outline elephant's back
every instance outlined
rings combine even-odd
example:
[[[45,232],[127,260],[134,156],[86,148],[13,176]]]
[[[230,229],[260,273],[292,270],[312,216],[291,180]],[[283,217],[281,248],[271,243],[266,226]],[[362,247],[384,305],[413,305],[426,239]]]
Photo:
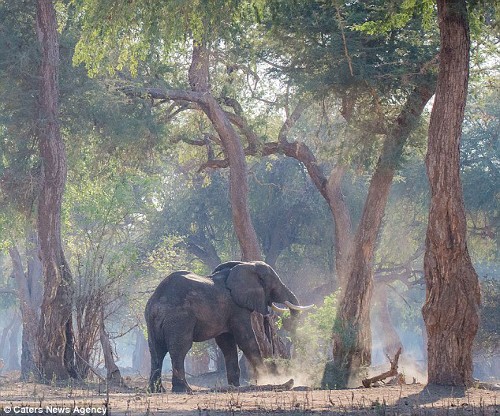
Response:
[[[201,276],[200,276],[188,271],[177,271],[166,277],[158,286],[151,297],[149,302],[159,302],[174,306],[183,304],[188,297],[194,292],[202,292],[212,291],[214,288],[214,283],[211,279]]]

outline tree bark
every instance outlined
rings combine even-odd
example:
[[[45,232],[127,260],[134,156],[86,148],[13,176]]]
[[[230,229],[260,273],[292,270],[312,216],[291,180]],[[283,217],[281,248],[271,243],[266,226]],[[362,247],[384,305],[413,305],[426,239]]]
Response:
[[[278,359],[282,358],[287,359],[291,359],[290,354],[285,344],[276,331],[276,325],[272,316],[268,315],[265,316],[255,311],[251,313],[251,323],[258,343],[262,358],[266,359],[271,358]]]
[[[434,90],[432,82],[422,81],[410,94],[397,119],[393,122],[392,127],[384,143],[383,149],[370,183],[361,219],[348,254],[348,260],[346,270],[346,284],[341,297],[334,327],[335,332],[333,353],[334,359],[334,371],[340,378],[335,381],[336,385],[347,386],[350,378],[356,374],[360,368],[371,364],[370,308],[373,289],[373,256],[378,235],[394,174],[401,160],[404,145],[417,123]],[[330,377],[327,373],[322,385],[331,385]]]
[[[38,120],[36,128],[42,164],[42,175],[41,188],[38,200],[38,209],[37,228],[40,241],[44,288],[41,318],[37,333],[38,350],[35,359],[44,379],[66,379],[74,375],[73,366],[74,357],[73,348],[72,312],[71,297],[72,277],[62,249],[61,236],[61,207],[67,172],[66,155],[59,124],[59,89],[58,84],[59,62],[59,47],[56,14],[52,0],[37,0],[36,28],[41,51],[40,84],[38,102]]]
[[[433,384],[454,385],[469,385],[472,381],[472,344],[478,328],[478,309],[480,301],[480,292],[478,278],[469,256],[466,240],[466,219],[459,171],[460,163],[459,145],[468,85],[470,43],[466,0],[437,0],[441,45],[438,84],[430,121],[426,162],[431,194],[424,263],[424,269],[427,286],[425,303],[422,309],[428,337],[428,382]]]
[[[261,253],[259,243],[250,215],[248,207],[248,192],[247,167],[243,147],[239,138],[230,121],[223,110],[210,92],[208,72],[209,64],[209,53],[207,48],[203,43],[194,42],[193,48],[192,61],[189,71],[189,80],[192,90],[202,94],[202,99],[197,102],[209,119],[220,138],[229,163],[229,191],[234,227],[242,252],[242,260],[246,261],[261,260]]]
[[[342,288],[346,286],[349,261],[349,252],[353,241],[352,224],[350,214],[342,192],[342,180],[344,176],[344,166],[337,165],[331,172],[325,187],[326,189],[327,200],[334,219],[335,235],[335,265],[338,284]]]

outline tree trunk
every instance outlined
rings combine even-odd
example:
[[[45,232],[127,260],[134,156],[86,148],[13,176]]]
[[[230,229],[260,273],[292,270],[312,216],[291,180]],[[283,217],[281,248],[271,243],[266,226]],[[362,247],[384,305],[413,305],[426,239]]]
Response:
[[[260,247],[248,208],[248,191],[247,168],[244,150],[239,137],[225,113],[209,90],[209,55],[208,50],[204,44],[195,42],[193,46],[192,62],[189,71],[189,81],[193,91],[203,93],[203,98],[198,103],[209,119],[220,138],[229,163],[229,191],[234,227],[242,253],[242,260],[247,261],[261,260]]]
[[[38,103],[38,120],[36,128],[42,164],[42,175],[41,188],[38,200],[38,212],[37,225],[40,242],[44,289],[40,322],[37,333],[38,349],[35,359],[44,379],[66,379],[74,375],[73,366],[74,357],[73,346],[71,291],[72,281],[71,274],[62,249],[61,236],[61,207],[67,172],[66,155],[60,131],[58,115],[59,111],[59,92],[58,85],[59,49],[56,14],[52,0],[37,0],[37,33],[41,51],[40,85]]]
[[[400,338],[393,324],[390,314],[388,306],[387,286],[382,284],[375,285],[375,297],[378,301],[378,307],[374,311],[378,319],[377,319],[379,323],[378,330],[383,343],[383,351],[386,356],[394,357],[399,350],[403,352],[403,346]]]
[[[290,354],[285,344],[278,334],[276,328],[273,316],[269,315],[264,316],[255,311],[251,313],[251,323],[258,343],[262,358],[266,359],[271,358],[278,359],[282,358],[287,359],[291,359]]]
[[[3,328],[2,333],[0,337],[0,360],[3,356],[3,358],[7,358],[7,356],[5,353],[7,350],[6,346],[8,338],[8,335],[12,328],[15,323],[15,319],[11,319],[9,324]]]
[[[105,331],[104,316],[104,312],[101,307],[100,332],[100,340],[103,352],[106,370],[107,370],[107,376],[106,378],[110,384],[117,385],[123,385],[124,382],[119,369],[115,362],[113,355],[113,351],[109,337],[109,334]]]
[[[41,256],[40,249],[40,245],[37,233],[33,228],[29,227],[26,231],[26,242],[27,272],[26,276],[32,308],[37,320],[40,318],[40,310],[42,302],[43,289]]]
[[[9,343],[9,353],[7,358],[6,369],[12,371],[20,370],[19,355],[18,351],[19,349],[18,341],[19,335],[20,322],[18,318],[16,317],[14,324],[10,332]]]
[[[140,328],[136,328],[136,342],[133,354],[133,358],[132,365],[133,369],[143,377],[149,376],[150,370],[150,355],[147,341],[142,330]]]
[[[469,53],[470,43],[466,0],[438,0],[438,16],[441,40],[441,49],[437,90],[431,116],[428,139],[428,150],[426,160],[431,196],[424,262],[424,269],[427,286],[426,301],[422,309],[428,337],[428,383],[449,385],[469,385],[472,381],[472,344],[478,328],[478,309],[480,301],[480,292],[478,278],[470,259],[466,242],[466,219],[459,171],[460,163],[459,145],[468,85]]]
[[[202,231],[197,235],[187,237],[186,247],[188,251],[197,257],[211,270],[215,269],[222,261],[217,253],[216,249],[212,243],[213,240],[206,237]]]
[[[27,274],[25,274],[20,254],[16,246],[12,246],[9,250],[13,268],[13,273],[16,283],[19,300],[23,328],[22,337],[21,372],[21,379],[28,380],[31,374],[39,375],[34,359],[34,353],[38,352],[36,338],[40,312],[40,304],[39,304],[41,288],[40,287],[40,280],[41,276],[39,264],[33,257],[38,253],[36,241],[34,247],[31,247],[32,243],[31,238],[27,238],[28,267]]]
[[[285,248],[290,245],[294,238],[294,231],[291,229],[295,223],[295,219],[294,216],[301,206],[301,203],[296,203],[280,213],[279,217],[275,221],[271,221],[268,232],[269,236],[264,244],[265,258],[265,262],[274,268],[279,256]]]
[[[325,185],[326,199],[329,205],[333,217],[335,229],[335,267],[338,284],[341,288],[345,288],[348,276],[349,254],[353,238],[351,217],[347,205],[344,200],[344,196],[342,192],[342,181],[345,170],[343,166],[337,165],[331,172],[328,180]]]
[[[34,354],[37,350],[36,337],[37,324],[39,324],[43,290],[42,283],[42,265],[40,259],[40,247],[38,237],[36,231],[29,229],[27,233],[27,271],[26,276],[31,308],[30,315],[35,317],[29,328],[23,324],[21,363],[21,380],[29,380],[30,376],[35,374],[39,374],[35,361]]]
[[[416,125],[427,103],[433,94],[433,84],[423,81],[414,88],[397,118],[393,123],[392,128],[384,143],[383,149],[370,183],[361,219],[348,254],[348,262],[346,268],[346,284],[340,300],[334,328],[335,333],[333,354],[334,358],[333,369],[326,369],[323,386],[347,386],[350,378],[357,376],[360,368],[371,364],[371,345],[370,312],[373,283],[372,261],[378,234],[383,216],[394,174],[400,162],[403,148]]]

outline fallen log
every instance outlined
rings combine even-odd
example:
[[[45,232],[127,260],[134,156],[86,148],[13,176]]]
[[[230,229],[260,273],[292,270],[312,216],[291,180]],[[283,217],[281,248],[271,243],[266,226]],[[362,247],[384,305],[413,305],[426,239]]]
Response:
[[[229,386],[225,387],[221,387],[210,389],[211,392],[217,392],[221,393],[232,392],[241,392],[264,391],[283,391],[292,390],[295,380],[291,379],[286,382],[282,384],[275,384],[255,385],[251,385],[239,387]]]
[[[390,359],[390,357],[387,357],[391,365],[390,370],[379,375],[374,377],[362,380],[362,383],[365,388],[369,388],[372,384],[385,379],[389,377],[396,377],[398,374],[398,361],[402,350],[403,349],[399,348],[393,360]]]

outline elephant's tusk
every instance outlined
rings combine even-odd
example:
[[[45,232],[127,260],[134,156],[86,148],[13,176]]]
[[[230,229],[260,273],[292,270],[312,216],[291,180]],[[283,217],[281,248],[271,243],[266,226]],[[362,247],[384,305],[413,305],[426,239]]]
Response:
[[[305,311],[310,309],[314,307],[314,305],[300,306],[302,305],[295,305],[288,301],[285,301],[284,304],[289,308],[298,311]]]
[[[272,309],[276,312],[279,313],[284,313],[289,311],[289,309],[287,308],[282,308],[278,306],[273,302],[271,304]]]

